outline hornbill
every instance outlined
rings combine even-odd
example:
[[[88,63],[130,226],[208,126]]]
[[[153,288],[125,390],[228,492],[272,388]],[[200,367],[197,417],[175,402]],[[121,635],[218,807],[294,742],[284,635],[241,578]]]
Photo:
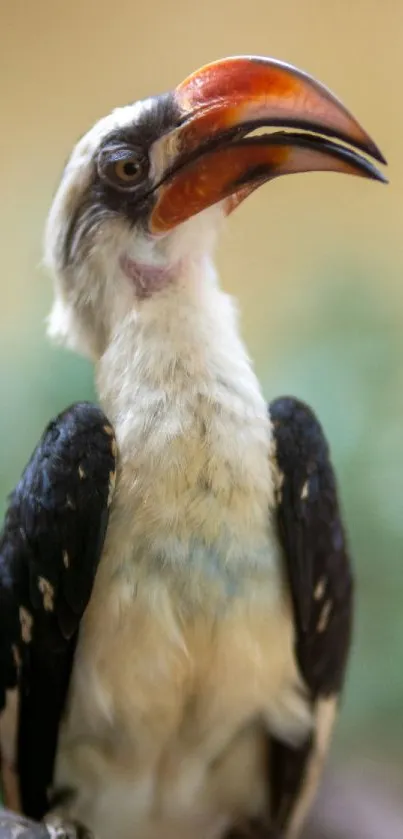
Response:
[[[316,789],[331,735],[346,668],[352,624],[352,574],[327,442],[312,410],[296,398],[279,398],[267,406],[239,335],[234,303],[220,290],[212,257],[220,222],[255,188],[281,174],[328,169],[385,181],[368,157],[385,162],[379,150],[356,120],[325,87],[290,65],[261,57],[233,57],[202,67],[172,91],[116,110],[100,121],[75,145],[49,213],[44,254],[54,277],[55,299],[48,326],[51,337],[94,360],[100,406],[75,404],[51,422],[12,496],[1,540],[1,641],[3,720],[3,766],[13,779],[10,797],[33,819],[65,818],[66,836],[76,836],[74,824],[83,824],[99,839],[210,839],[227,836],[297,836]],[[4,733],[15,709],[17,736]],[[249,136],[263,126],[276,127],[274,132]]]

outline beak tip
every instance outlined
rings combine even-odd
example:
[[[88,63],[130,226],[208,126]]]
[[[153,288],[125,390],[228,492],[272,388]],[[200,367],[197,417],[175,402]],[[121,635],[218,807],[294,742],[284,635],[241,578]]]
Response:
[[[387,161],[377,145],[371,140],[370,140],[367,147],[368,153],[371,156],[380,163],[387,166]]]
[[[366,165],[365,169],[366,169],[365,175],[371,180],[373,180],[383,184],[389,184],[389,180],[384,173],[369,161],[365,161]]]

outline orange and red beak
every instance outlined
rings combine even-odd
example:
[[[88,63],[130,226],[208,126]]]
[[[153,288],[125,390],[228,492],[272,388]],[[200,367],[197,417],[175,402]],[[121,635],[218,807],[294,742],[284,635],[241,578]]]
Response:
[[[175,129],[162,137],[168,166],[156,191],[156,201],[150,219],[150,233],[164,233],[215,203],[225,200],[225,208],[228,213],[261,184],[282,174],[310,171],[335,171],[386,181],[385,177],[360,151],[382,163],[386,162],[379,149],[356,120],[330,91],[306,74],[289,65],[271,59],[256,57],[234,57],[212,63],[195,72],[177,87],[173,95],[181,116]],[[254,130],[265,126],[279,126],[297,131],[276,131],[270,134],[247,137]]]

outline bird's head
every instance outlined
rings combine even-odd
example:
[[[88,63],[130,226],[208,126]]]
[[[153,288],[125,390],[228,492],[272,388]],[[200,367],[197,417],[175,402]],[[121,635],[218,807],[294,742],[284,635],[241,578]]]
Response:
[[[257,187],[281,174],[327,169],[382,180],[383,176],[361,152],[385,163],[377,146],[343,105],[324,87],[304,73],[288,65],[266,58],[234,57],[205,66],[186,79],[174,91],[120,108],[101,120],[78,142],[66,167],[49,216],[46,235],[46,260],[54,275],[56,294],[49,328],[54,337],[94,358],[98,357],[128,311],[137,312],[148,301],[178,283],[186,282],[187,269],[209,255],[219,222]],[[287,128],[250,137],[251,132],[264,126]]]

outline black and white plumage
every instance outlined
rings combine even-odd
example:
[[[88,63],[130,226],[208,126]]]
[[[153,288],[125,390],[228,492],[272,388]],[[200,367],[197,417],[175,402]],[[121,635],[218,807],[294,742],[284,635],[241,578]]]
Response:
[[[381,153],[349,113],[323,87],[291,67],[263,59],[241,58],[217,62],[191,76],[172,93],[120,109],[99,122],[77,145],[67,166],[48,220],[46,256],[55,277],[55,301],[50,320],[51,336],[93,358],[102,410],[86,405],[73,407],[47,431],[11,502],[1,546],[5,622],[1,639],[6,687],[18,681],[21,700],[17,762],[24,812],[40,819],[51,805],[49,786],[59,798],[58,812],[89,827],[98,839],[208,838],[242,834],[296,836],[315,790],[330,738],[347,660],[352,616],[352,579],[332,468],[322,431],[310,409],[293,399],[277,400],[268,409],[239,336],[232,302],[218,287],[212,256],[219,221],[257,186],[278,174],[319,168],[383,178],[365,157],[325,138],[294,133],[242,139],[258,123],[298,126],[340,138],[382,161]],[[117,449],[119,462],[115,494],[112,499]]]
[[[41,818],[49,808],[48,793],[51,788],[60,717],[63,711],[80,621],[89,599],[106,532],[110,499],[115,477],[116,445],[113,431],[102,411],[89,403],[81,403],[71,407],[50,423],[11,497],[0,542],[0,593],[1,707],[5,708],[19,682],[18,743],[9,742],[7,728],[0,740],[2,746],[3,776],[12,780],[13,771],[17,771],[22,810],[32,818]],[[16,803],[6,781],[6,798],[11,805]]]
[[[338,703],[344,681],[351,637],[353,610],[353,594],[352,571],[337,494],[336,482],[325,437],[318,421],[309,407],[295,399],[286,398],[275,401],[269,408],[273,425],[277,467],[278,471],[277,512],[278,531],[285,559],[285,568],[292,598],[296,637],[295,651],[300,671],[308,688],[316,719],[314,731],[301,748],[296,750],[278,741],[273,742],[271,751],[272,803],[278,827],[284,830],[290,821],[299,827],[304,814],[304,793],[308,800],[315,788],[328,747]]]
[[[50,424],[12,498],[2,539],[1,567],[3,590],[7,591],[16,566],[20,566],[14,582],[18,590],[19,615],[10,615],[2,630],[2,653],[9,656],[1,702],[5,703],[4,688],[12,689],[17,682],[16,649],[21,663],[21,711],[20,734],[22,745],[18,769],[23,810],[38,819],[47,812],[59,718],[64,705],[77,636],[76,629],[87,603],[105,535],[109,507],[108,498],[114,479],[116,451],[112,429],[102,412],[87,403],[72,407]],[[331,710],[330,723],[343,682],[349,646],[352,612],[352,591],[351,572],[339,510],[334,476],[322,430],[310,409],[293,399],[278,399],[269,408],[274,430],[277,507],[276,515],[294,607],[294,618],[298,628],[296,650],[298,662],[318,714]],[[291,815],[312,761],[317,768],[314,736],[298,750],[272,738],[268,746],[272,811],[277,826],[283,828]],[[7,829],[12,816],[6,815],[3,829]],[[11,598],[5,601],[6,607],[18,601]]]

